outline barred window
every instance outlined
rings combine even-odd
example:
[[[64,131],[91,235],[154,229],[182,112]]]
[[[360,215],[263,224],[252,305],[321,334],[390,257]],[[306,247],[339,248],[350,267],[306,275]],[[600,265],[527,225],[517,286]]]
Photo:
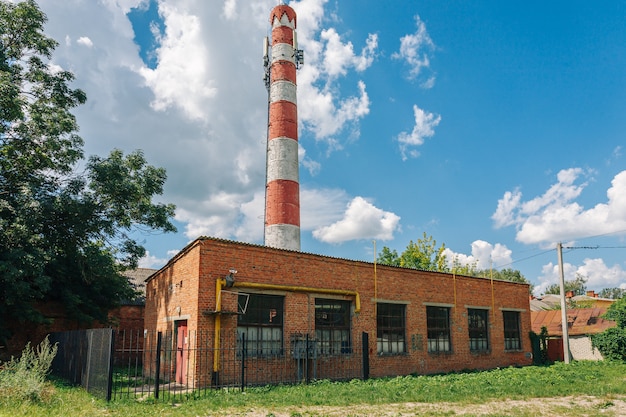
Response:
[[[485,309],[468,309],[468,323],[469,335],[470,351],[483,352],[490,350],[488,331],[489,325],[488,321],[489,311]]]
[[[280,296],[257,294],[249,294],[248,306],[245,314],[238,316],[238,325],[237,330],[239,338],[245,337],[246,343],[246,355],[251,356],[269,356],[282,355],[283,351],[283,329],[284,297]],[[240,295],[239,304],[245,303],[247,295]]]
[[[402,304],[393,304],[379,303],[377,306],[377,350],[379,354],[397,354],[406,352],[405,335],[405,310],[406,306]]]
[[[520,318],[520,313],[516,311],[503,311],[504,331],[504,338],[505,350],[521,350],[521,341]]]
[[[451,352],[450,312],[450,307],[427,306],[427,327],[428,351],[432,353]]]
[[[350,326],[350,301],[326,299],[315,299],[315,329],[319,352],[321,355],[331,355],[351,353]]]

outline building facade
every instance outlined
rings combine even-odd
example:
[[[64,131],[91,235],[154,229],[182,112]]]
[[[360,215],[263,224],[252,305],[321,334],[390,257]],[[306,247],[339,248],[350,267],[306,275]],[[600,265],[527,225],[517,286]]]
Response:
[[[316,355],[340,356],[366,332],[370,342],[364,349],[369,352],[370,377],[416,374],[425,374],[532,364],[528,286],[524,284],[379,265],[211,238],[201,237],[192,242],[149,279],[146,286],[145,326],[147,331],[173,332],[183,351],[191,341],[185,335],[202,331],[211,341],[207,343],[213,349],[229,348],[221,335],[227,330],[247,337],[247,355],[270,358],[289,354],[283,349],[287,341],[304,334],[311,335],[317,350]],[[216,377],[198,363],[183,363],[197,385],[207,384]],[[216,353],[211,373],[225,373]]]

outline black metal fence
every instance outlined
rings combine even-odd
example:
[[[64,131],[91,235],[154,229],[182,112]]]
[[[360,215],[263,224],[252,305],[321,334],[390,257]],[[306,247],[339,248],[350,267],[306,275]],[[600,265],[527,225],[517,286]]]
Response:
[[[107,374],[103,368],[91,365],[90,372],[97,368],[101,381],[107,381],[105,399],[136,398],[152,397],[168,401],[177,399],[202,397],[212,389],[223,388],[245,389],[252,386],[305,383],[320,379],[338,380],[365,379],[369,377],[368,334],[364,332],[359,339],[345,344],[332,355],[311,335],[304,334],[292,335],[285,339],[279,349],[250,348],[250,341],[233,331],[223,332],[216,342],[214,333],[206,331],[193,331],[180,335],[175,331],[162,332],[128,331],[114,332],[108,329],[112,333],[108,359],[111,365]],[[64,361],[73,362],[77,357],[98,356],[85,351],[85,342],[64,344],[63,339],[56,339],[59,343],[59,351]],[[69,374],[75,373],[77,365],[65,365],[70,370]],[[104,390],[89,390],[99,396]],[[101,364],[107,362],[107,358],[101,358]],[[75,379],[69,378],[72,382],[81,383]],[[75,353],[68,353],[75,348]]]

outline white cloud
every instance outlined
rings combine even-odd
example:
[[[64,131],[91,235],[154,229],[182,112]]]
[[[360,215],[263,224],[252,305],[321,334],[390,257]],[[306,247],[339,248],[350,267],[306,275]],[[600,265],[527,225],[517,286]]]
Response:
[[[422,145],[425,139],[434,135],[434,128],[441,122],[441,117],[442,116],[427,112],[414,105],[413,108],[415,125],[410,133],[402,132],[398,135],[397,139],[400,145],[400,149],[402,154],[402,159],[405,160],[409,157],[415,157],[419,156],[419,151],[410,148]]]
[[[207,120],[210,115],[206,113],[207,101],[218,94],[217,84],[209,72],[210,55],[205,46],[202,21],[195,13],[162,1],[159,6],[159,12],[163,19],[166,30],[160,41],[160,46],[156,51],[158,64],[155,69],[141,67],[138,72],[145,78],[147,85],[151,88],[155,95],[152,105],[155,110],[162,111],[173,105],[180,106],[191,119]]]
[[[370,239],[390,240],[393,239],[393,233],[398,229],[399,225],[400,217],[393,213],[384,211],[376,207],[362,197],[355,197],[348,205],[342,219],[328,226],[320,227],[313,231],[313,236],[318,240],[329,243],[339,243],[351,240]]]
[[[477,240],[471,243],[471,255],[467,255],[462,253],[456,253],[447,247],[444,252],[447,258],[449,266],[452,266],[455,260],[462,265],[469,265],[474,264],[477,269],[488,269],[492,268],[500,269],[508,265],[512,262],[512,251],[502,244],[498,243],[494,245],[482,240]]]
[[[92,47],[93,45],[93,43],[89,37],[86,37],[84,36],[77,39],[77,43],[84,46],[88,47]]]
[[[360,55],[355,55],[353,45],[350,41],[343,43],[340,36],[333,27],[322,31],[320,36],[321,42],[326,44],[323,53],[323,59],[321,68],[324,73],[328,75],[331,79],[340,75],[345,75],[350,67],[360,72],[368,68],[373,62],[378,42],[377,34],[369,34],[366,45],[362,50]]]
[[[152,255],[147,250],[145,256],[139,259],[138,267],[143,268],[149,268],[158,269],[165,265],[169,259],[161,258]]]
[[[610,267],[606,265],[603,259],[597,258],[596,259],[586,258],[581,265],[576,266],[570,263],[565,262],[563,266],[564,276],[565,281],[573,281],[579,275],[587,279],[586,286],[588,290],[600,291],[601,289],[617,287],[626,288],[626,271],[620,265],[616,264]],[[543,266],[541,275],[539,277],[539,285],[535,286],[534,291],[535,295],[540,295],[545,293],[546,289],[552,285],[559,283],[560,278],[560,273],[558,264],[549,263]]]
[[[229,20],[233,20],[236,18],[237,14],[237,0],[225,0],[224,3],[222,12],[225,18]]]
[[[400,50],[392,55],[392,58],[404,60],[410,66],[409,74],[409,78],[413,79],[419,76],[423,70],[430,68],[430,53],[436,47],[427,31],[425,24],[417,14],[415,17],[416,25],[416,31],[412,34],[407,34],[400,39]],[[434,76],[431,76],[421,85],[425,88],[431,88],[434,84]]]
[[[503,198],[498,201],[498,206],[492,218],[496,227],[501,227],[514,225],[517,229],[516,239],[523,243],[546,243],[626,231],[626,171],[622,171],[615,176],[607,193],[607,203],[599,203],[587,210],[575,201],[581,194],[588,183],[576,184],[580,176],[592,174],[579,168],[574,168],[560,171],[557,176],[557,183],[553,185],[542,195],[523,203],[521,191],[506,192]]]
[[[327,144],[329,151],[342,149],[344,144],[337,142],[336,135],[345,129],[352,128],[354,133],[352,137],[358,136],[358,121],[369,113],[370,102],[364,81],[358,81],[356,86],[357,90],[353,95],[344,96],[339,93],[340,78],[345,77],[349,71],[362,72],[371,66],[374,61],[378,45],[377,34],[369,34],[359,54],[355,54],[353,42],[343,40],[334,27],[322,28],[322,21],[324,14],[323,6],[327,1],[303,0],[290,3],[298,15],[298,38],[300,46],[304,51],[305,65],[298,71],[298,101],[308,105],[298,107],[299,119],[304,129],[311,132],[317,140]]]
[[[313,189],[305,188],[301,188],[300,200],[301,206],[301,229],[311,231],[338,221],[342,217],[346,207],[351,198],[344,190],[334,188],[319,188]]]

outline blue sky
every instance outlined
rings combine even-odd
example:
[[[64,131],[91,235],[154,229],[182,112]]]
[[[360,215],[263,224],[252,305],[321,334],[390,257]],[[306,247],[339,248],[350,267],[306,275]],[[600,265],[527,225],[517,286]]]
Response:
[[[626,2],[540,1],[389,1],[303,0],[289,3],[298,13],[298,40],[306,61],[298,73],[302,251],[372,262],[375,247],[402,250],[425,233],[447,246],[449,257],[487,267],[518,269],[541,290],[558,281],[556,242],[581,249],[564,250],[566,280],[585,275],[589,289],[626,286],[626,174],[624,147],[626,140]],[[76,73],[75,85],[87,91],[88,103],[76,111],[87,153],[104,155],[113,148],[142,149],[151,163],[166,168],[169,178],[160,201],[177,204],[177,234],[139,234],[149,252],[141,265],[158,268],[190,241],[202,235],[262,244],[267,95],[263,82],[262,39],[270,33],[269,14],[276,1],[260,0],[63,1],[41,0],[41,6],[48,16],[47,32],[60,42],[52,63]]]

